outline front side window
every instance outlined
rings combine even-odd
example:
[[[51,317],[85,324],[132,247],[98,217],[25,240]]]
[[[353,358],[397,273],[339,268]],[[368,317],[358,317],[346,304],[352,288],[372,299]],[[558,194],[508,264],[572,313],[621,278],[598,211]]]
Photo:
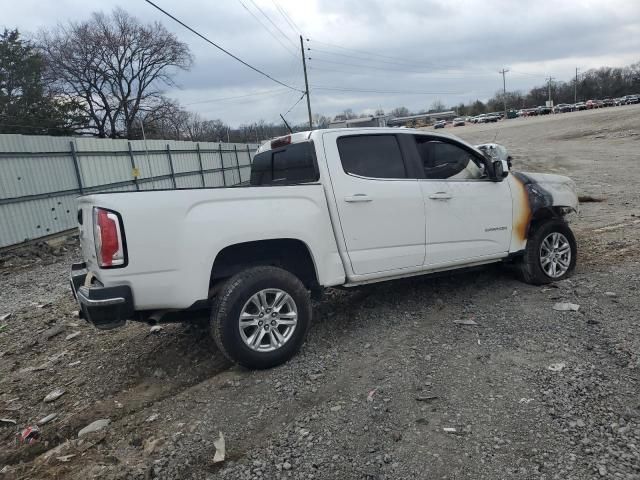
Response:
[[[343,168],[346,173],[370,178],[393,179],[400,179],[407,178],[405,167],[399,144],[395,135],[357,135],[353,136],[345,136],[338,138],[337,144],[340,157]]]
[[[476,164],[472,160],[473,155],[465,149],[455,144],[441,141],[435,138],[416,136],[416,142],[418,151],[424,168],[425,178],[430,179],[471,178],[473,173],[478,169]]]

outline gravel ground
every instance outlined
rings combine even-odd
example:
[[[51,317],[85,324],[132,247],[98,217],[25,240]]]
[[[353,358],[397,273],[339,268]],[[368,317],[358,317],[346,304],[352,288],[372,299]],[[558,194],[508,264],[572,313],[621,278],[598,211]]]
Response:
[[[544,288],[521,284],[509,270],[497,266],[434,278],[416,278],[347,291],[333,290],[314,306],[314,323],[302,352],[286,365],[267,371],[250,371],[228,364],[215,348],[206,331],[193,325],[169,325],[153,333],[142,323],[107,332],[97,331],[73,316],[76,309],[67,286],[67,267],[79,255],[74,240],[54,248],[40,246],[0,257],[0,316],[12,314],[0,322],[0,416],[16,423],[0,421],[0,479],[64,478],[75,479],[252,479],[256,478],[375,479],[441,478],[446,479],[640,479],[640,202],[636,171],[640,160],[640,105],[456,128],[449,131],[475,143],[496,139],[510,148],[517,169],[563,173],[575,179],[585,200],[572,224],[581,248],[576,272],[570,279]],[[16,443],[16,433],[53,413],[58,416],[40,427],[40,440],[30,445]],[[105,429],[78,437],[79,430],[100,418],[111,421]],[[225,437],[226,459],[213,462],[220,433]],[[556,301],[579,304],[579,311],[554,311]],[[56,388],[65,392],[53,402],[43,401]],[[459,325],[455,321],[473,319],[478,325]]]

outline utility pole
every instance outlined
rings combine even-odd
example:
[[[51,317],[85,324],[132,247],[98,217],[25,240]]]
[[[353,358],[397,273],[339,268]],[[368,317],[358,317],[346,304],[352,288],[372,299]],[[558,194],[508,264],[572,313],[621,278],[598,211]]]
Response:
[[[308,81],[305,55],[303,39],[302,35],[300,35],[300,41],[302,58],[304,75],[305,83],[305,88],[308,112],[309,128],[311,130],[313,129],[311,109],[310,102]]]
[[[576,66],[576,71],[574,89],[574,104],[578,103],[577,102],[577,94],[578,76],[578,72],[579,70]]]
[[[549,103],[549,107],[551,107],[551,83],[554,78],[555,77],[549,77],[547,78],[548,82],[548,87]]]
[[[504,115],[504,119],[507,119],[507,113],[506,92],[506,83],[505,74],[510,71],[508,70],[503,68],[499,73],[501,73],[503,77],[503,97]]]

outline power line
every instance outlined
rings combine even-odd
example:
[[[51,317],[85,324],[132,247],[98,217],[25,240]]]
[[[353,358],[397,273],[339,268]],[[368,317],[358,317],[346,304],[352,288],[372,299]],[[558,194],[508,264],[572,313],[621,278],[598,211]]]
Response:
[[[284,18],[295,33],[297,35],[301,35],[302,30],[298,27],[289,14],[288,14],[286,9],[279,4],[276,0],[272,0],[274,4],[280,13]]]
[[[339,49],[349,51],[360,53],[369,56],[374,56],[403,62],[408,63],[415,64],[415,60],[410,60],[399,57],[397,57],[361,50],[349,48],[342,46],[320,41],[313,39],[306,39],[310,42],[313,42],[330,47]],[[438,65],[431,62],[424,62],[432,65],[432,67],[439,68],[448,68],[455,69],[460,68],[457,66],[446,65],[442,64]]]
[[[403,69],[403,73],[413,73],[422,75],[426,75],[434,77],[440,76],[443,78],[463,78],[481,76],[488,76],[489,74],[479,73],[467,73],[459,72],[461,73],[449,72],[427,72],[419,70],[409,70]],[[307,57],[312,61],[334,64],[357,68],[367,68],[371,69],[397,73],[397,70],[394,70],[389,67],[378,66],[374,65],[369,65],[350,62],[352,63],[341,62],[333,60],[329,60],[324,58]]]
[[[258,23],[285,49],[290,55],[295,56],[294,52],[281,41],[260,19],[246,6],[242,0],[237,0],[247,12],[251,14]]]
[[[285,116],[291,112],[296,105],[298,105],[301,100],[306,96],[306,91],[287,111],[287,112],[282,115]]]
[[[273,90],[270,90],[241,95],[226,97],[222,97],[205,100],[198,101],[184,104],[186,106],[194,105],[198,104],[211,103],[215,102],[241,98],[257,96],[268,94],[273,94],[273,96],[280,95],[284,93],[288,93],[288,90],[277,89]]]
[[[292,41],[278,26],[262,9],[259,5],[256,4],[254,0],[249,0],[258,11],[276,28],[289,43],[295,48],[296,48],[295,44]]]
[[[230,52],[212,41],[168,12],[160,7],[150,0],[143,0],[179,24],[224,53],[256,72],[272,81],[292,90],[299,91],[301,92],[301,90],[284,83],[259,69],[251,65]]]
[[[399,90],[385,90],[363,89],[355,89],[349,88],[328,86],[316,85],[312,85],[312,90],[323,90],[334,91],[351,92],[370,93],[393,94],[401,94],[424,95],[461,95],[466,93],[460,92],[423,92]]]
[[[535,77],[542,78],[546,78],[544,75],[518,71],[511,70],[511,73],[530,76]]]

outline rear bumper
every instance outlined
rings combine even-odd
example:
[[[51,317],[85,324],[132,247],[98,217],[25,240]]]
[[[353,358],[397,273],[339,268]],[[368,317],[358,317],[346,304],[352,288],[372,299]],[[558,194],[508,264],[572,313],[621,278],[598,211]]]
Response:
[[[127,320],[133,318],[134,312],[133,296],[130,286],[124,285],[105,287],[98,283],[86,281],[89,274],[84,263],[76,263],[71,265],[70,280],[72,292],[80,307],[80,315],[99,329],[110,329],[123,326]]]

